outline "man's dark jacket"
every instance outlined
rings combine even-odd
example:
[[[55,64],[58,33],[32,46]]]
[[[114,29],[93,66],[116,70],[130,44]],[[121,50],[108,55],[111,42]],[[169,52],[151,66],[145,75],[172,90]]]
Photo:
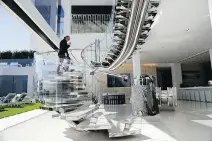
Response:
[[[69,58],[68,49],[70,46],[69,44],[68,46],[66,39],[65,41],[65,37],[60,43],[60,47],[58,55],[60,58],[65,58],[65,54],[67,54],[67,58],[68,56]]]

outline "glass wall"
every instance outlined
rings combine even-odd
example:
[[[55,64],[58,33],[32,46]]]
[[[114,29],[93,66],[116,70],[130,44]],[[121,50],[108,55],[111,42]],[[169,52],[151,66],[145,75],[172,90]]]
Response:
[[[51,6],[43,5],[35,5],[37,9],[46,21],[50,26],[50,22],[51,10]]]
[[[27,88],[28,76],[26,75],[3,75],[5,76],[0,76],[0,97],[8,95],[8,93],[15,93],[19,94],[25,92],[27,93]]]

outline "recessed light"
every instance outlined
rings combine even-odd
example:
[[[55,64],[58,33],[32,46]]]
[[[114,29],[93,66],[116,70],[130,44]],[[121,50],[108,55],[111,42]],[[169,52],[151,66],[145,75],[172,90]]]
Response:
[[[184,31],[188,32],[190,29],[189,28]]]
[[[163,48],[164,48],[164,46],[160,47]]]

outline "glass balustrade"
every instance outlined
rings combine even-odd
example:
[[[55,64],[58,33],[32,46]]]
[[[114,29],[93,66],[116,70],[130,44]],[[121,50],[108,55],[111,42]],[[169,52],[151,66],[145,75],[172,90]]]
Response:
[[[84,60],[85,63],[86,61],[86,65],[91,67],[92,66],[92,62],[99,63],[99,64],[104,60],[106,55],[109,51],[113,43],[113,36],[114,18],[114,10],[113,10],[111,15],[106,18],[110,18],[105,29],[104,30],[104,37],[101,39],[95,39],[94,42],[87,46],[82,50],[82,54],[81,55]]]

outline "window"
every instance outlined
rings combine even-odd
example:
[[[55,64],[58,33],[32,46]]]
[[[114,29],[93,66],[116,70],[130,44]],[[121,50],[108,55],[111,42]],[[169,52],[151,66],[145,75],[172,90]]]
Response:
[[[36,5],[37,10],[38,10],[43,17],[50,26],[50,20],[51,6],[47,6],[43,5],[45,6],[41,5]]]
[[[130,73],[124,73],[126,74],[121,74],[119,78],[119,76],[107,75],[107,86],[110,87],[131,87],[131,82]]]
[[[28,76],[26,75],[14,75],[16,76],[10,75],[3,75],[5,76],[0,76],[0,97],[8,95],[8,93],[15,93],[19,94],[24,92],[27,93],[27,88]]]

